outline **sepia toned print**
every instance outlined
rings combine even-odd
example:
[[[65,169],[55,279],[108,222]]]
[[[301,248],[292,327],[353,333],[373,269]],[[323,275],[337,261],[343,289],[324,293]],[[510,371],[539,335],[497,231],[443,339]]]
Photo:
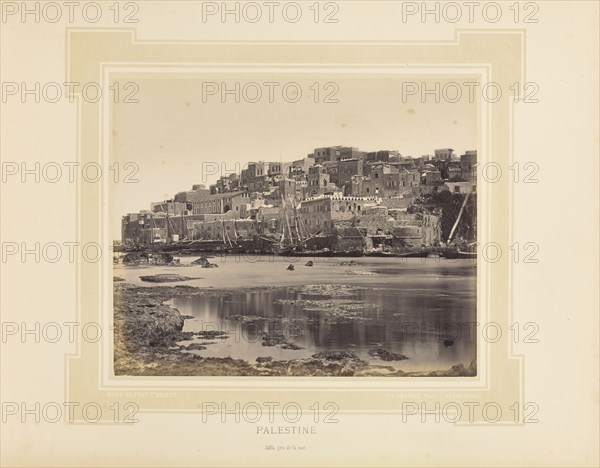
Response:
[[[114,250],[114,371],[116,376],[256,376],[471,377],[477,376],[477,341],[482,331],[477,319],[477,193],[476,106],[465,94],[464,102],[447,104],[403,102],[416,94],[405,78],[399,77],[339,77],[324,84],[307,78],[282,80],[266,74],[243,80],[192,79],[138,82],[140,103],[114,105],[112,145],[114,164],[132,159],[143,161],[139,172],[153,183],[113,184]],[[334,138],[352,138],[376,145],[377,137],[388,130],[380,146],[369,148],[339,145],[306,149],[300,143],[322,139],[312,135],[315,124]],[[122,212],[145,194],[149,197],[164,194],[169,186],[179,190],[164,199],[147,199],[141,210]],[[376,115],[383,93],[398,99],[391,113]],[[461,150],[428,146],[451,136],[462,141]],[[372,136],[358,124],[367,117],[378,131]],[[454,82],[427,80],[422,86],[446,88]],[[424,129],[420,114],[424,115],[440,129]],[[236,142],[218,138],[224,131],[237,136]],[[151,110],[162,104],[170,111],[152,115]],[[336,97],[318,99],[323,88]],[[285,123],[274,121],[285,112]],[[389,149],[390,142],[406,146]]]

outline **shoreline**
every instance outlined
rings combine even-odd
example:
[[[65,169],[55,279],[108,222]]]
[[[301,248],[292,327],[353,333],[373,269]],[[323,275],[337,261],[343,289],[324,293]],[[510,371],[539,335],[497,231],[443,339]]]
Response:
[[[183,332],[185,317],[176,309],[164,302],[180,297],[209,296],[220,297],[230,294],[233,288],[202,288],[182,285],[141,287],[125,282],[115,282],[113,286],[114,298],[114,371],[116,376],[312,376],[381,377],[472,377],[477,375],[476,362],[472,361],[468,368],[461,363],[446,369],[430,371],[415,371],[405,372],[388,365],[369,364],[350,351],[329,351],[316,353],[309,358],[285,360],[276,360],[269,356],[268,348],[265,349],[265,356],[257,358],[255,362],[227,357],[204,357],[188,352],[194,349],[205,349],[211,342],[194,345],[188,348],[177,343],[198,337],[216,339],[227,339],[225,332]],[[279,288],[276,286],[256,286],[248,288],[235,288],[235,292],[248,292]],[[285,346],[293,343],[279,342]]]
[[[385,250],[368,250],[364,249],[348,250],[313,250],[309,249],[278,252],[268,249],[254,249],[241,247],[229,248],[225,245],[214,247],[210,241],[208,246],[201,248],[189,246],[196,244],[201,244],[203,241],[191,241],[133,246],[119,246],[112,249],[116,253],[121,253],[125,254],[135,252],[162,252],[179,256],[226,255],[258,255],[296,258],[304,258],[308,257],[321,258],[337,257],[342,258],[370,257],[399,258],[424,258],[435,256],[451,259],[477,259],[477,252],[466,246],[424,246],[420,248]]]

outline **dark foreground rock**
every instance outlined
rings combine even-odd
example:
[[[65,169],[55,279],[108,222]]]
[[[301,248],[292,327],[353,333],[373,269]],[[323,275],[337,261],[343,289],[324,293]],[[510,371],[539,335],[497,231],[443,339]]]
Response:
[[[114,305],[115,347],[116,345],[115,356],[120,351],[129,351],[133,352],[142,351],[148,348],[157,348],[173,346],[179,333],[183,329],[184,320],[178,310],[164,304],[159,300],[131,295],[115,294]]]
[[[408,372],[403,374],[404,376],[417,377],[472,377],[477,375],[477,369],[476,362],[472,361],[468,368],[465,367],[463,363],[454,365],[449,369],[424,372]]]
[[[313,355],[312,357],[318,359],[329,361],[354,360],[358,361],[359,360],[358,356],[351,352],[347,351],[323,351],[325,352],[320,352]]]

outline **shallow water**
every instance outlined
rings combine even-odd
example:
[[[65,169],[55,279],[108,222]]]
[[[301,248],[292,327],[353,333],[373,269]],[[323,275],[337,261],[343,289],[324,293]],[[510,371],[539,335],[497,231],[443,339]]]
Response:
[[[389,365],[405,370],[426,370],[445,369],[462,362],[466,367],[476,356],[476,338],[469,324],[476,322],[476,263],[470,260],[372,258],[307,258],[293,259],[267,256],[241,257],[229,256],[209,259],[220,267],[206,270],[198,266],[180,267],[128,267],[116,264],[114,274],[134,284],[150,287],[155,285],[139,281],[139,275],[172,273],[201,278],[180,283],[166,283],[225,289],[229,291],[219,296],[199,296],[188,298],[176,298],[169,302],[183,314],[194,317],[185,321],[184,331],[219,330],[231,332],[228,339],[194,340],[199,343],[210,342],[205,350],[191,351],[203,356],[230,357],[252,361],[261,356],[271,356],[275,359],[306,358],[319,351],[348,350],[372,364]],[[277,303],[278,300],[322,301],[333,300],[351,301],[360,308],[354,311],[359,320],[346,323],[331,323],[322,309],[306,310],[305,304]],[[333,296],[315,294],[314,287],[307,291],[302,285],[350,285],[349,294]],[[407,356],[408,360],[384,361],[367,353],[372,348],[382,348]],[[299,350],[283,349],[279,346],[262,346],[264,334],[273,337],[280,337],[303,348]],[[271,319],[244,323],[232,316],[255,316]],[[235,290],[262,286],[271,288],[246,292]],[[190,264],[196,257],[182,257],[181,264]],[[339,266],[340,262],[356,262],[357,266]],[[285,270],[291,262],[296,266],[294,271]],[[309,259],[316,264],[312,267],[303,266]]]

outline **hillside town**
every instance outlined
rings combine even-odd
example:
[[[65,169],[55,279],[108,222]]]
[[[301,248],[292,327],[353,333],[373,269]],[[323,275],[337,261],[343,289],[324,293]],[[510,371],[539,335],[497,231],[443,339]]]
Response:
[[[151,203],[150,209],[122,216],[122,248],[135,248],[151,246],[194,251],[243,251],[263,253],[282,252],[314,252],[342,254],[406,254],[433,251],[452,242],[458,249],[476,241],[476,173],[477,151],[469,151],[457,156],[451,148],[435,149],[434,154],[417,157],[404,156],[395,150],[362,151],[355,147],[331,146],[316,149],[305,157],[288,163],[264,161],[250,162],[238,173],[223,175],[212,185],[194,184],[190,190],[179,192],[171,199]]]

